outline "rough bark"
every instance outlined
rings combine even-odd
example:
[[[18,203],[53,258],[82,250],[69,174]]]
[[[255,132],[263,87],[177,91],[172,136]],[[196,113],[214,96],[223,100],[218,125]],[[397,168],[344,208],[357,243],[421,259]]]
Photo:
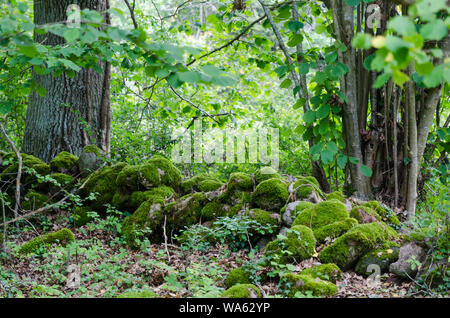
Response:
[[[108,63],[98,62],[103,70],[102,74],[84,68],[71,79],[65,74],[55,78],[51,75],[38,75],[33,72],[33,78],[48,92],[44,98],[34,92],[30,94],[26,117],[26,125],[23,146],[23,151],[36,156],[45,161],[49,161],[61,151],[67,151],[79,156],[84,145],[92,143],[96,144],[107,153],[109,151],[111,115],[109,95],[110,67]],[[47,23],[66,21],[66,9],[71,4],[78,4],[81,9],[89,8],[104,12],[108,7],[108,0],[54,0],[44,1],[34,0],[34,24],[39,25]],[[35,35],[36,41],[51,45],[64,44],[64,38],[51,34]]]

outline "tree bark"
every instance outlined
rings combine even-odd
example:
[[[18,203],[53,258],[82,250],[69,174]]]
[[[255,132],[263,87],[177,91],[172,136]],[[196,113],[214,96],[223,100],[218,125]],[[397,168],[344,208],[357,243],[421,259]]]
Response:
[[[65,74],[55,78],[52,74],[44,75],[38,75],[33,72],[33,79],[48,92],[44,98],[34,92],[30,94],[26,117],[26,125],[23,146],[23,151],[36,156],[45,161],[49,161],[61,151],[67,151],[76,155],[80,154],[84,146],[88,144],[95,144],[108,153],[110,148],[110,136],[111,114],[109,94],[110,90],[110,64],[102,62],[98,62],[103,71],[101,75],[91,69],[82,69],[71,79]],[[34,0],[34,24],[39,25],[67,20],[66,9],[71,4],[78,4],[82,10],[86,8],[103,12],[108,9],[108,0],[50,0],[46,1]],[[60,45],[64,43],[64,38],[51,34],[39,35],[35,34],[36,41],[43,42],[48,45]]]

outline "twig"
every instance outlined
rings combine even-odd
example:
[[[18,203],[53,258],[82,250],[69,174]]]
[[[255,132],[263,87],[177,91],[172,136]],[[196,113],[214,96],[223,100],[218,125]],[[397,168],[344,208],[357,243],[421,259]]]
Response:
[[[92,175],[93,174],[91,174],[80,187],[76,189],[63,198],[57,202],[53,204],[46,206],[42,207],[37,210],[30,212],[19,217],[15,217],[15,218],[3,223],[6,224],[13,223],[26,218],[45,211],[50,209],[63,203],[69,198],[79,191],[80,190],[84,188],[84,187],[90,179]]]
[[[133,4],[133,8],[130,4],[128,0],[124,0],[124,1],[127,6],[129,10],[132,21],[135,29],[138,29],[138,25],[135,15],[134,10],[134,6]]]
[[[165,244],[165,248],[168,258],[168,262],[172,261],[171,260],[170,254],[168,249],[168,245],[167,241],[168,241],[166,233],[166,224],[167,216],[164,216],[164,222],[163,231]]]
[[[2,247],[5,254],[6,252],[6,248],[7,230],[7,226],[5,222],[6,218],[5,208],[4,203],[3,196],[2,199],[2,209],[3,223],[4,221],[3,228],[2,245]]]
[[[14,213],[14,217],[17,218],[18,216],[18,212],[20,201],[20,188],[21,184],[22,166],[22,157],[20,153],[13,142],[12,141],[7,134],[2,123],[0,121],[0,128],[2,132],[2,133],[8,142],[15,153],[18,159],[18,169],[16,181],[15,202]]]

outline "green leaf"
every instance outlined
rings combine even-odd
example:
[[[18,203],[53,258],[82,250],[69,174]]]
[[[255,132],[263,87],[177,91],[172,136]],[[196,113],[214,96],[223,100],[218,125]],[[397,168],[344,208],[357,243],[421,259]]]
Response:
[[[295,34],[297,33],[293,34],[292,35],[288,43],[286,44],[290,47],[294,47],[303,42],[303,36],[300,34]]]
[[[413,44],[402,39],[398,37],[390,35],[389,34],[386,38],[386,46],[390,51],[395,52],[400,49],[403,48],[409,48],[413,46]]]
[[[430,40],[434,40],[438,41],[442,39],[447,35],[448,31],[446,24],[441,20],[437,19],[426,24],[421,28],[420,33],[425,39]]]
[[[36,90],[39,95],[39,96],[44,97],[46,96],[47,92],[45,88],[41,86],[38,86]]]
[[[326,104],[324,105],[323,105],[317,110],[316,114],[316,118],[318,119],[322,119],[326,118],[329,114],[331,107],[330,105]]]
[[[348,161],[348,156],[341,154],[339,154],[337,158],[337,163],[339,167],[343,170],[345,167]]]
[[[353,38],[352,43],[353,47],[360,49],[367,49],[371,48],[372,44],[371,43],[371,37],[369,34],[363,33],[359,33]]]
[[[280,88],[289,88],[292,83],[293,82],[289,79],[285,79],[280,85]]]
[[[327,164],[331,163],[333,159],[333,155],[330,151],[326,150],[323,150],[321,153],[321,159],[323,163],[327,165]]]
[[[408,17],[402,16],[397,16],[393,18],[388,22],[388,28],[392,29],[393,30],[399,34],[405,36],[411,36],[415,34],[416,33],[416,29],[415,25]]]
[[[392,74],[392,76],[394,83],[396,83],[398,86],[403,87],[404,83],[408,82],[410,80],[408,76],[404,73],[398,70],[394,70]]]
[[[195,83],[199,81],[200,81],[201,77],[200,73],[196,71],[189,71],[185,72],[182,72],[178,73],[178,77],[180,81],[190,83]]]
[[[304,106],[306,102],[306,99],[304,98],[299,98],[293,106],[294,109],[297,109]]]
[[[356,6],[363,1],[361,0],[346,0],[346,3],[350,6]]]
[[[309,70],[309,64],[305,62],[302,62],[300,65],[299,69],[299,73],[302,75],[304,75],[308,74]]]
[[[391,75],[392,74],[387,73],[383,73],[383,74],[379,76],[373,85],[374,88],[380,88],[390,79]]]
[[[365,165],[362,165],[361,168],[361,172],[362,172],[364,176],[369,177],[371,177],[373,172],[371,168]]]
[[[302,22],[298,21],[290,21],[288,24],[288,26],[289,30],[290,30],[295,33],[296,32],[304,27],[304,24]]]
[[[75,40],[79,38],[80,34],[80,30],[77,28],[68,28],[64,33],[64,37],[67,42],[70,43],[74,42]]]
[[[337,60],[338,55],[339,54],[335,51],[328,53],[325,57],[326,62],[331,63]]]
[[[430,88],[435,87],[441,84],[444,79],[444,70],[445,66],[446,65],[442,64],[435,67],[432,72],[424,76],[423,81],[426,87]]]
[[[432,72],[434,68],[434,65],[430,62],[429,62],[422,64],[417,63],[417,60],[415,63],[415,70],[416,70],[418,74],[422,75],[426,75]]]
[[[316,116],[316,112],[312,110],[309,110],[304,114],[303,119],[305,122],[305,123],[309,124],[315,121]]]

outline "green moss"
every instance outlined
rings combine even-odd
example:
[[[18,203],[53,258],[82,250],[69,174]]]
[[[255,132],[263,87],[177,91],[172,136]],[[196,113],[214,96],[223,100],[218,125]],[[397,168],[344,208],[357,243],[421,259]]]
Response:
[[[376,249],[364,255],[358,262],[355,268],[355,272],[361,275],[366,277],[373,273],[371,272],[373,271],[367,272],[369,265],[374,264],[378,265],[380,268],[380,274],[385,273],[389,271],[389,265],[394,262],[397,261],[399,252],[399,245],[393,242],[389,242],[391,246],[387,248]]]
[[[261,296],[259,289],[254,285],[250,284],[238,284],[233,286],[224,292],[222,295],[223,298],[260,298]]]
[[[160,185],[161,181],[158,169],[155,165],[149,164],[145,164],[143,165],[139,165],[125,166],[120,172],[117,176],[116,181],[117,186],[122,190],[120,191],[131,193],[131,192],[143,190]]]
[[[24,199],[21,204],[23,209],[26,210],[36,210],[46,205],[46,204],[50,204],[50,198],[46,195],[34,191],[30,191],[25,195]]]
[[[332,296],[337,294],[338,290],[336,285],[330,282],[315,278],[309,275],[296,275],[291,273],[281,276],[280,281],[281,288],[288,291],[288,296],[293,298],[298,291],[304,294],[311,292],[313,296]]]
[[[321,262],[326,263],[335,263],[342,269],[347,269],[354,265],[361,256],[392,239],[398,239],[398,235],[394,230],[384,223],[380,222],[372,222],[374,223],[361,224],[354,227],[342,236],[337,239],[334,243],[326,247],[319,255]]]
[[[206,202],[206,196],[200,192],[190,194],[186,195],[180,198],[175,202],[167,204],[164,210],[167,214],[171,226],[173,230],[177,231],[181,229],[186,226],[192,225],[198,222],[201,216],[201,212]]]
[[[376,222],[381,220],[380,216],[376,213],[373,209],[366,206],[356,206],[354,207],[353,207],[350,213],[350,216],[355,219],[360,223],[367,223]]]
[[[202,180],[198,185],[199,190],[202,192],[207,192],[214,191],[218,189],[223,186],[223,183],[217,180]]]
[[[276,172],[272,167],[268,166],[267,167],[263,167],[258,170],[255,174],[255,179],[258,184],[262,182],[263,181],[274,178],[281,178],[281,175]]]
[[[162,183],[175,189],[178,188],[182,179],[182,175],[180,171],[166,158],[160,155],[154,155],[148,162],[148,163],[157,167],[160,177]]]
[[[93,153],[97,155],[98,156],[102,154],[102,152],[96,145],[90,144],[92,145],[88,145],[83,148],[83,152],[88,153]]]
[[[201,213],[201,217],[202,221],[211,221],[217,218],[217,217],[224,216],[229,212],[225,209],[225,205],[221,203],[217,202],[209,202],[202,208]]]
[[[341,279],[341,273],[342,273],[338,266],[336,264],[330,263],[331,264],[326,264],[316,265],[312,267],[304,269],[304,270],[300,272],[300,275],[309,275],[313,277],[314,278],[319,278],[323,280],[329,281],[335,284],[336,282],[337,281]]]
[[[75,167],[79,159],[78,157],[74,155],[64,151],[62,151],[55,157],[50,161],[50,166],[52,171],[65,173],[71,170]]]
[[[50,175],[51,179],[52,178],[59,184],[63,187],[64,187],[71,184],[75,181],[75,178],[67,174],[61,173],[55,173]]]
[[[343,220],[332,223],[314,230],[314,234],[316,238],[319,243],[323,243],[327,238],[333,239],[338,237],[344,234],[353,227],[357,225],[358,221],[353,218],[348,218]]]
[[[232,192],[228,190],[227,190],[221,194],[216,198],[219,202],[234,206],[238,204],[245,205],[249,204],[251,200],[252,193],[250,192],[240,191],[236,191]]]
[[[292,219],[295,219],[298,215],[299,213],[308,208],[311,208],[315,206],[315,204],[311,202],[305,201],[300,201],[295,208],[295,210],[293,214],[292,215]]]
[[[231,193],[235,192],[236,191],[252,191],[253,189],[253,182],[252,178],[249,174],[241,172],[236,172],[231,174],[229,180],[227,184],[227,191]]]
[[[251,201],[253,206],[269,211],[274,211],[279,212],[281,208],[285,205],[289,197],[288,185],[277,178],[273,178],[264,181],[259,184],[252,195]]]
[[[138,246],[137,240],[141,239],[146,236],[148,236],[152,242],[160,242],[162,238],[162,226],[164,218],[163,209],[164,203],[164,199],[157,196],[153,196],[141,204],[137,210],[131,215],[125,218],[122,223],[121,234],[125,239],[128,245],[133,248]],[[143,233],[147,231],[151,233]]]
[[[377,201],[371,201],[364,203],[363,206],[368,207],[374,210],[380,216],[382,221],[386,222],[388,224],[397,228],[401,225],[401,223],[398,218],[393,211],[387,208],[383,208],[379,202]]]
[[[288,232],[285,238],[275,240],[269,243],[266,247],[265,255],[271,258],[276,258],[282,263],[287,263],[298,262],[310,258],[315,252],[316,240],[311,229],[302,225],[298,225],[292,227]]]
[[[127,210],[131,208],[132,208],[130,202],[130,195],[126,193],[121,193],[123,192],[119,191],[114,194],[114,195],[111,202],[114,206],[122,210]],[[134,207],[135,208],[139,206],[139,204]],[[141,203],[144,201],[145,201],[144,199]]]
[[[280,219],[278,214],[274,214],[260,209],[252,209],[248,211],[247,210],[246,215],[247,215],[256,221],[261,225],[270,227],[274,229],[278,227]]]
[[[75,226],[79,227],[83,226],[92,220],[92,216],[91,218],[88,214],[89,211],[90,213],[91,209],[87,207],[76,207],[73,212],[72,215],[72,217],[74,221]]]
[[[241,267],[230,270],[224,282],[226,287],[229,288],[235,285],[240,284],[249,284],[251,283],[250,274],[245,271],[244,268]]]
[[[67,244],[75,239],[73,234],[68,228],[64,228],[59,231],[41,235],[29,241],[21,246],[18,253],[25,254],[33,253],[39,248],[48,244],[59,244],[63,246],[67,245]]]
[[[163,186],[158,186],[160,187],[156,187],[144,192],[138,191],[132,193],[129,199],[129,204],[128,204],[130,208],[136,208],[145,201],[152,196],[158,196],[163,198],[166,199],[173,197],[175,197],[175,192],[171,187]]]
[[[39,159],[31,155],[25,154],[21,154],[22,158],[22,170],[24,174],[23,179],[24,183],[34,183],[37,181],[34,176],[26,173],[26,168],[35,169],[36,173],[42,176],[46,175],[50,173],[50,166]],[[6,167],[0,175],[0,180],[6,181],[15,179],[17,173],[18,167],[18,162],[16,154],[11,154],[7,160],[12,162]]]
[[[92,209],[96,211],[101,211],[105,209],[104,204],[112,204],[112,199],[114,195],[117,191],[116,180],[118,175],[121,171],[126,165],[125,163],[121,163],[109,167],[105,167],[95,172],[88,177],[89,179],[86,184],[84,189],[82,190],[84,195],[88,195],[91,193],[97,193],[95,200],[92,200],[89,204]]]
[[[328,200],[335,199],[339,201],[344,202],[344,196],[342,192],[340,191],[335,191],[326,195],[326,199]]]
[[[347,219],[349,215],[346,208],[344,204],[336,200],[331,200],[329,201],[324,201],[317,204],[313,207],[305,209],[298,214],[293,223],[293,225],[304,225],[310,227],[314,230],[338,221]]]
[[[117,298],[158,298],[159,296],[158,294],[150,290],[143,290],[139,291],[131,290],[130,291],[126,291],[116,297]]]
[[[295,182],[293,186],[296,191],[296,195],[298,199],[306,199],[310,197],[313,191],[316,193],[318,197],[323,196],[323,194],[321,190],[320,191],[320,186],[318,182],[314,177],[310,176],[306,177],[297,177],[297,181]]]

